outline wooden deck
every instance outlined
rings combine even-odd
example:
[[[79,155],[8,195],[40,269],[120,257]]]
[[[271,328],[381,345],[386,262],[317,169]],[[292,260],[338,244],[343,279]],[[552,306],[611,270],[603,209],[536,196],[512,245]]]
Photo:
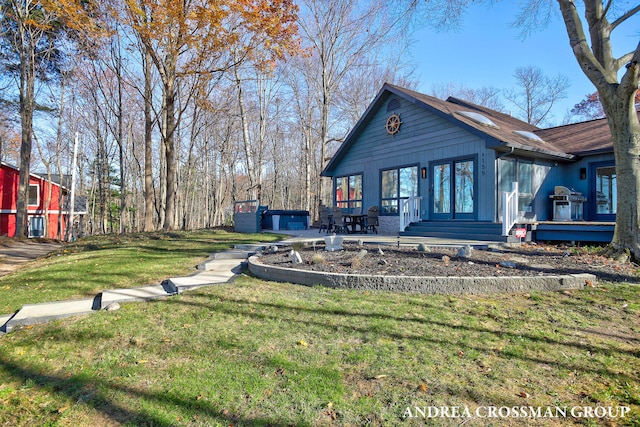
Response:
[[[527,223],[518,222],[508,237],[502,236],[501,223],[474,221],[422,221],[413,223],[404,231],[400,232],[400,236],[417,236],[460,239],[471,239],[487,241],[516,242],[521,240],[515,237],[515,228],[527,228],[527,237],[521,241],[544,241],[586,242],[609,243],[612,239],[616,222],[567,221],[542,221]]]
[[[533,240],[540,241],[556,241],[607,242],[612,240],[615,226],[615,222],[581,221],[540,221],[535,223],[527,224],[533,233]]]

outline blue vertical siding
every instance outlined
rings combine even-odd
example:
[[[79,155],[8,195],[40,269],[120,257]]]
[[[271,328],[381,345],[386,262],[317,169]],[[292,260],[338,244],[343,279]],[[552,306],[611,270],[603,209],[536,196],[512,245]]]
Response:
[[[333,176],[340,176],[363,172],[363,206],[379,205],[380,201],[380,170],[385,169],[417,164],[421,167],[429,167],[430,162],[446,159],[477,156],[476,169],[477,220],[492,221],[495,217],[495,151],[486,148],[485,140],[422,108],[400,98],[400,108],[389,112],[385,110],[391,95],[382,102],[382,106],[364,126],[351,147],[333,171]],[[423,197],[422,218],[429,219],[429,204],[430,174],[430,170],[427,179],[419,179],[419,193]],[[399,132],[392,136],[387,133],[385,128],[386,120],[392,112],[399,114],[402,122]]]

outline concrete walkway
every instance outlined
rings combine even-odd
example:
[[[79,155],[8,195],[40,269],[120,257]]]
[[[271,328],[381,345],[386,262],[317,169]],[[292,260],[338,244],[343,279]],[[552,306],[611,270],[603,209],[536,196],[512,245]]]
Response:
[[[87,314],[104,309],[111,310],[119,308],[118,304],[122,302],[143,301],[175,295],[185,291],[204,286],[227,283],[240,273],[246,265],[248,257],[272,244],[257,244],[255,245],[237,245],[232,249],[214,254],[208,259],[197,266],[197,272],[189,276],[170,278],[160,284],[128,289],[120,289],[106,290],[92,298],[25,305],[14,314],[0,315],[0,336],[15,329],[56,319]],[[433,246],[460,246],[464,245],[485,246],[494,242],[483,242],[468,240],[458,240],[418,237],[404,237],[400,238],[396,235],[356,234],[343,236],[345,241],[361,241],[366,244],[389,245],[413,245],[424,243]],[[290,234],[291,237],[274,245],[286,245],[295,242],[323,242],[326,233],[319,233],[317,229],[294,231],[283,230],[274,232],[281,234]]]
[[[128,289],[120,289],[106,290],[93,298],[62,301],[26,305],[13,314],[0,315],[0,335],[25,326],[47,322],[51,320],[87,314],[104,309],[108,310],[117,309],[122,302],[143,301],[175,295],[191,289],[218,284],[227,283],[242,271],[248,257],[265,248],[265,245],[237,245],[234,249],[212,254],[210,258],[197,266],[197,272],[189,276],[183,277],[170,278],[160,284]]]

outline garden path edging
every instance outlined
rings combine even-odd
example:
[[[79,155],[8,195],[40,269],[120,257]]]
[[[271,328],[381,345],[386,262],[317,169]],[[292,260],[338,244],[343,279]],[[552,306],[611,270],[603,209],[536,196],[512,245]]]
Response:
[[[310,286],[319,285],[335,288],[390,291],[432,294],[472,294],[513,293],[533,291],[549,291],[584,288],[588,284],[595,285],[597,280],[595,275],[586,273],[580,274],[533,276],[507,276],[465,277],[458,276],[440,277],[365,275],[320,272],[275,266],[260,263],[259,256],[251,256],[248,260],[249,271],[254,275],[265,280],[293,283]]]

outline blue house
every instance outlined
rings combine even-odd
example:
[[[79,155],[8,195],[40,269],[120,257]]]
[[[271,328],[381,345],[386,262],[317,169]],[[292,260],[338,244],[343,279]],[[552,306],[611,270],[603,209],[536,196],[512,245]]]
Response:
[[[387,232],[438,237],[460,237],[500,241],[514,240],[516,229],[527,229],[527,238],[540,240],[611,241],[616,211],[616,176],[612,141],[606,119],[597,120],[546,129],[542,129],[505,114],[454,98],[442,100],[386,83],[321,174],[333,179],[333,204],[347,210],[380,206],[380,228]]]

